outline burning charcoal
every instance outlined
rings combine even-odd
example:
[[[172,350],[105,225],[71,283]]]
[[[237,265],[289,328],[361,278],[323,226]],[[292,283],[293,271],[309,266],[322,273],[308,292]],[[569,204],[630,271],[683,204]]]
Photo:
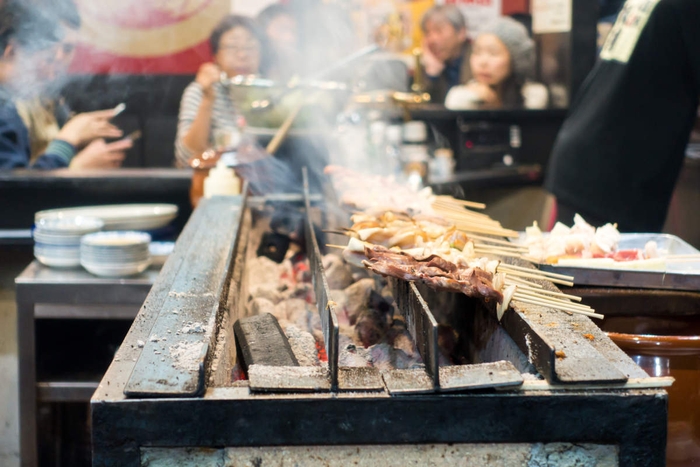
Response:
[[[379,314],[368,312],[360,315],[355,326],[355,334],[357,341],[361,343],[366,348],[379,343],[385,340],[387,328],[386,323],[381,320]]]
[[[260,257],[266,257],[277,263],[281,263],[284,259],[290,243],[290,238],[286,235],[273,232],[265,232],[262,237],[260,244],[257,251],[257,255]]]
[[[237,352],[243,372],[247,372],[247,368],[251,365],[256,364],[274,366],[298,366],[298,362],[291,348],[288,340],[275,317],[268,313],[261,315],[243,318],[236,321],[233,327],[236,343]]]
[[[347,298],[347,307],[350,324],[355,324],[361,311],[366,309],[367,300],[371,291],[373,290],[375,284],[374,279],[363,279],[348,287],[344,291]]]
[[[343,289],[349,286],[353,283],[353,279],[351,270],[342,258],[336,255],[330,254],[323,257],[323,266],[325,270],[326,278],[330,289]]]
[[[286,316],[278,316],[276,312],[276,308],[274,303],[264,298],[255,298],[248,304],[249,310],[249,315],[254,316],[266,313],[270,313],[278,319],[286,319]]]
[[[286,327],[285,332],[289,340],[290,345],[298,361],[300,366],[320,366],[320,361],[318,357],[318,352],[316,346],[316,342],[314,338],[310,333],[303,331],[293,324],[291,324]]]
[[[455,329],[447,325],[439,324],[438,329],[438,346],[440,353],[441,365],[444,359],[449,364],[453,364],[453,358],[459,337]]]
[[[361,280],[366,278],[370,278],[369,271],[363,267],[360,267],[345,263],[350,269],[353,280],[353,282],[357,282]]]
[[[276,305],[276,314],[292,322],[296,322],[300,316],[306,316],[307,310],[307,304],[303,299],[293,298],[292,299],[284,300]]]
[[[276,283],[267,284],[264,283],[260,284],[254,284],[249,287],[251,299],[262,298],[266,299],[274,304],[279,303],[282,299],[282,295],[277,289]]]
[[[339,346],[339,366],[344,367],[371,367],[371,358],[367,349],[357,347],[351,343],[347,343],[346,345],[342,345],[342,339]]]
[[[313,286],[309,283],[302,284],[298,284],[285,290],[282,294],[283,299],[301,299],[308,302],[314,302]]]
[[[393,300],[390,301],[383,297],[378,293],[376,291],[372,290],[369,295],[367,304],[369,309],[374,311],[378,316],[380,320],[388,325],[392,322],[392,316],[394,311]]]

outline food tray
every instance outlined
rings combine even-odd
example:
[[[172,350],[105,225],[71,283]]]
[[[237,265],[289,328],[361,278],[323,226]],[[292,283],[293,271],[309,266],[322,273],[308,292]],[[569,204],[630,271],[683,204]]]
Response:
[[[573,276],[576,285],[586,285],[616,287],[685,290],[696,291],[700,290],[700,260],[691,262],[668,263],[665,271],[650,271],[616,268],[610,269],[539,264],[539,269]],[[668,234],[648,233],[635,233],[631,234],[621,234],[621,239],[618,245],[618,249],[644,249],[644,245],[649,241],[656,241],[659,250],[669,255],[678,255],[699,254],[700,252],[683,240],[676,236]]]

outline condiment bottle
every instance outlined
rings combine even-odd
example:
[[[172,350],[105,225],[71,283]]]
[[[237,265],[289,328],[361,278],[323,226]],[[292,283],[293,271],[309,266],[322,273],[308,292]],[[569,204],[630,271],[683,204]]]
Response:
[[[226,166],[225,161],[219,160],[215,168],[211,169],[208,176],[204,182],[204,198],[210,198],[213,196],[221,196],[236,195],[240,194],[240,181],[234,172],[234,170]]]

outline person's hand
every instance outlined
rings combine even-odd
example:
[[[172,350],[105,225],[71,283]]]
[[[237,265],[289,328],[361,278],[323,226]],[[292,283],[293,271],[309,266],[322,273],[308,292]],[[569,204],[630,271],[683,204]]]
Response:
[[[89,144],[73,158],[70,164],[70,169],[108,169],[120,167],[126,155],[125,151],[133,146],[133,141],[127,138],[111,143],[107,143],[101,138],[93,141]]]
[[[98,138],[117,138],[122,136],[123,132],[109,121],[115,114],[114,109],[82,113],[71,118],[58,133],[57,138],[67,142],[76,147],[81,147],[90,142]]]
[[[220,80],[221,75],[221,71],[219,67],[212,63],[203,63],[200,67],[197,73],[195,80],[202,88],[205,96],[211,98],[214,96],[214,90],[213,85]]]
[[[440,75],[444,69],[445,64],[441,61],[432,53],[427,45],[427,41],[423,40],[422,45],[422,49],[421,62],[427,75],[431,77],[436,77]]]
[[[495,90],[486,84],[475,81],[472,81],[466,85],[466,88],[477,96],[480,102],[484,104],[487,107],[500,107],[500,101],[498,95]]]

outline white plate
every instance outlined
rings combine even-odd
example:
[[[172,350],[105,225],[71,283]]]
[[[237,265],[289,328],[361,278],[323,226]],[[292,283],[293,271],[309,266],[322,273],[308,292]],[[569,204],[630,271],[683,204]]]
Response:
[[[66,218],[42,218],[35,222],[36,226],[35,233],[39,233],[44,235],[67,236],[77,236],[98,231],[102,229],[104,225],[104,221],[97,217],[82,216],[78,216]]]
[[[139,250],[143,247],[146,251],[151,240],[151,236],[145,232],[123,231],[115,231],[113,232],[99,232],[87,235],[82,238],[81,243],[84,247],[89,248],[116,250],[130,250],[134,249]]]
[[[35,214],[35,224],[44,219],[64,219],[82,216],[87,217],[97,217],[104,222],[104,230],[152,230],[167,226],[177,216],[178,206],[171,204],[125,204],[121,205],[110,205],[57,209],[41,211]]]
[[[114,266],[116,267],[101,265],[96,265],[81,261],[80,264],[89,272],[97,276],[104,277],[121,277],[135,275],[144,272],[151,264],[150,260],[139,263],[121,266]]]
[[[79,257],[75,258],[73,257],[62,257],[46,256],[39,254],[35,252],[35,256],[37,260],[46,266],[54,268],[74,268],[80,266],[80,261]]]

